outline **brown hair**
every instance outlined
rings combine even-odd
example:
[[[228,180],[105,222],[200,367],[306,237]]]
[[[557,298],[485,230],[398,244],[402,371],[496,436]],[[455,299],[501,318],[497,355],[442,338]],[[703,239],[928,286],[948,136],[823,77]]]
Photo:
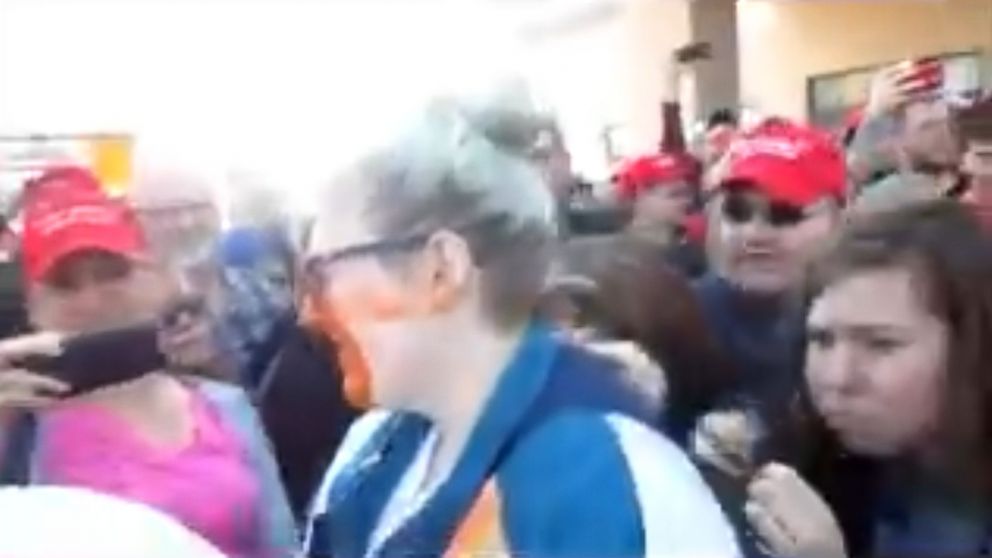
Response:
[[[698,416],[715,406],[718,398],[730,390],[736,376],[711,335],[688,280],[664,263],[662,254],[656,245],[642,242],[628,236],[581,237],[570,241],[562,248],[561,263],[564,273],[587,277],[597,286],[591,300],[593,307],[592,325],[613,338],[634,341],[664,370],[667,384],[666,422],[676,430],[691,428]]]
[[[962,206],[952,201],[939,200],[913,205],[889,212],[855,216],[813,272],[811,288],[814,295],[841,279],[860,272],[882,268],[901,267],[911,270],[918,279],[924,303],[933,315],[944,321],[949,329],[946,377],[939,428],[941,466],[954,478],[969,478],[986,490],[992,489],[992,378],[992,360],[992,245],[973,216]]]

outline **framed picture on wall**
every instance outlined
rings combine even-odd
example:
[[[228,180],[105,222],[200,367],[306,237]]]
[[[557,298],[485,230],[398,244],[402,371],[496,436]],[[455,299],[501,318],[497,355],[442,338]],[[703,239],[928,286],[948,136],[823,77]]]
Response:
[[[829,129],[835,129],[842,126],[847,115],[852,111],[866,102],[872,77],[887,64],[881,64],[808,77],[807,85],[807,107],[810,123]],[[956,95],[966,96],[975,94],[981,89],[983,82],[982,68],[984,55],[978,51],[940,54],[935,57],[943,63],[945,84],[945,92]]]

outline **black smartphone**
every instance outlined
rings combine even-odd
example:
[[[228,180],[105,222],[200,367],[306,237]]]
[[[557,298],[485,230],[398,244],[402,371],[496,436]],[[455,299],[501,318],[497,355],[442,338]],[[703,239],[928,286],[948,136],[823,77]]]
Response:
[[[695,42],[681,47],[675,50],[674,57],[678,63],[685,64],[701,60],[705,60],[711,58],[712,54],[712,45],[708,42]]]
[[[28,370],[49,376],[65,382],[71,386],[69,395],[77,395],[105,387],[133,380],[154,371],[164,369],[167,365],[167,359],[159,347],[159,329],[157,324],[150,323],[123,328],[71,336],[62,341],[62,352],[57,356],[32,356],[21,360],[18,365]]]

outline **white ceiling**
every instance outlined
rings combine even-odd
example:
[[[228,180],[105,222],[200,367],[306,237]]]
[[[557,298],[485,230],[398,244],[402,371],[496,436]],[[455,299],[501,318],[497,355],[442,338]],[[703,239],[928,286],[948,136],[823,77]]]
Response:
[[[348,157],[419,102],[419,97],[457,82],[479,81],[512,58],[515,30],[580,12],[605,0],[423,0],[390,2],[390,17],[384,17],[378,0],[43,0],[0,0],[0,133],[121,131],[139,134],[139,144],[205,165],[237,161],[285,172],[307,171],[300,162],[317,163],[321,170]]]
[[[490,5],[493,10],[502,14],[511,23],[515,30],[529,39],[538,38],[544,35],[565,32],[572,28],[597,20],[603,19],[615,13],[622,0],[482,0]]]

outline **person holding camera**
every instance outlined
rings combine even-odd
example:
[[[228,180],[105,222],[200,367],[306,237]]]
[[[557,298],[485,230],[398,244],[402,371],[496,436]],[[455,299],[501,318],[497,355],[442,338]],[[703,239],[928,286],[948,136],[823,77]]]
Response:
[[[159,323],[179,291],[174,278],[152,256],[131,207],[108,197],[90,172],[75,167],[52,168],[25,185],[23,253],[30,318],[40,333],[0,341],[0,483],[78,486],[147,504],[172,516],[231,556],[255,557],[291,556],[297,544],[292,519],[268,444],[244,392],[230,385],[178,375],[159,349]]]
[[[857,127],[847,148],[847,158],[850,177],[855,186],[855,193],[860,195],[876,188],[897,189],[898,182],[883,180],[893,174],[916,175],[930,179],[931,199],[951,193],[958,179],[962,154],[960,143],[954,128],[954,116],[951,104],[941,96],[944,80],[943,67],[938,60],[929,57],[888,66],[878,72],[873,78],[861,121]]]

